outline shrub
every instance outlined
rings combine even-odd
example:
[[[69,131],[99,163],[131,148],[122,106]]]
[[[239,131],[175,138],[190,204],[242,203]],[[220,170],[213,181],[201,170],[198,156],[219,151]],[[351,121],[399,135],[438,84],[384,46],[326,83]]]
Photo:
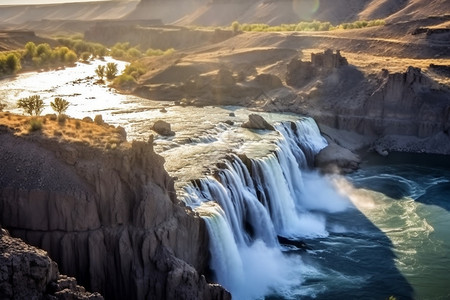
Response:
[[[160,49],[154,49],[150,48],[145,52],[146,56],[160,56],[164,54],[164,53],[165,52]]]
[[[57,118],[58,123],[61,125],[65,124],[66,121],[68,117],[64,114],[59,114]]]
[[[121,75],[115,78],[113,82],[113,86],[117,87],[121,89],[131,89],[136,83],[136,79],[131,75],[125,74],[121,74]]]
[[[42,112],[44,104],[39,95],[35,95],[25,98],[19,99],[17,103],[18,107],[24,110],[24,112],[30,115],[33,115],[38,116]]]
[[[103,115],[98,114],[100,115],[96,115],[94,119],[94,123],[98,125],[103,125],[104,123],[102,116]]]
[[[87,62],[91,56],[91,53],[87,51],[83,52],[82,52],[80,56],[80,58],[81,58],[83,62]]]
[[[29,132],[32,132],[39,131],[43,128],[43,124],[41,120],[36,118],[32,118],[30,121]]]
[[[36,56],[36,49],[37,47],[34,42],[28,42],[25,46],[25,48],[24,57],[30,60],[35,56]]]
[[[241,29],[241,26],[239,22],[236,21],[232,22],[231,27],[231,28],[234,34],[238,33]]]
[[[70,104],[69,102],[62,98],[58,97],[56,97],[53,102],[50,103],[51,107],[54,111],[58,113],[59,116],[67,110]]]
[[[131,48],[127,50],[127,56],[133,59],[136,59],[141,57],[142,55],[141,51],[140,51],[136,48]]]
[[[108,80],[111,80],[115,78],[118,72],[117,64],[115,63],[109,62],[111,63],[107,63],[106,68],[105,75]]]
[[[100,65],[96,68],[95,72],[97,76],[98,76],[100,81],[103,81],[103,79],[105,75],[105,67],[104,65]]]
[[[76,120],[75,123],[75,127],[76,129],[80,129],[81,127],[81,122],[78,120]]]
[[[5,63],[7,68],[8,68],[10,73],[14,74],[15,73],[21,69],[20,56],[20,55],[13,53],[11,53],[6,56],[6,58]]]
[[[71,50],[70,50],[65,54],[64,59],[64,61],[67,63],[71,63],[71,64],[75,63],[78,59],[78,58],[75,52]]]
[[[5,109],[7,105],[4,103],[0,102],[0,112],[4,111],[2,110]]]
[[[11,53],[4,54],[0,53],[0,75],[7,74],[14,74],[21,69],[20,56],[20,54],[11,52]]]

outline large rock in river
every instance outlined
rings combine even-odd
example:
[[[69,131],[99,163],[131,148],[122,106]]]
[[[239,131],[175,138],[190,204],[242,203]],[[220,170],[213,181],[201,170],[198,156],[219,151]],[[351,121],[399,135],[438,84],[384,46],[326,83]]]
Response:
[[[275,128],[265,120],[262,116],[255,114],[250,114],[249,116],[249,120],[241,125],[241,127],[245,128],[254,129],[271,130],[275,130]]]
[[[175,135],[175,132],[171,130],[171,124],[167,122],[162,120],[158,120],[153,124],[152,129],[153,130],[159,134],[165,136],[171,136]]]
[[[330,144],[319,152],[315,157],[315,166],[323,172],[328,173],[348,173],[354,171],[359,168],[359,165],[361,161],[358,155],[355,154],[349,150],[338,145],[334,143],[330,143]]]

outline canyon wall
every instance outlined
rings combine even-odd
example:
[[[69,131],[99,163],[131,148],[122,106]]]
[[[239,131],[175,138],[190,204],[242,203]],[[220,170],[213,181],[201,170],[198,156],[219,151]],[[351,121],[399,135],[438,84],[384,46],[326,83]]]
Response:
[[[84,287],[78,286],[75,278],[66,276],[59,273],[57,264],[49,258],[46,252],[26,244],[21,239],[13,238],[6,231],[0,228],[0,299],[47,299],[100,300],[104,298],[98,293],[91,294],[85,291]]]
[[[229,299],[229,295],[221,286],[208,284],[201,273],[206,271],[209,259],[208,248],[208,236],[204,222],[176,200],[173,180],[165,171],[163,158],[154,152],[152,138],[147,142],[134,142],[116,149],[103,149],[90,147],[80,143],[65,143],[34,135],[18,137],[3,129],[0,135],[1,164],[0,173],[0,224],[9,230],[13,236],[22,238],[29,243],[46,250],[57,263],[63,273],[76,277],[88,290],[100,292],[107,299]]]
[[[312,62],[302,61],[294,58],[287,66],[286,83],[295,89],[296,96],[294,100],[286,101],[276,98],[266,105],[266,109],[270,109],[289,111],[311,115],[320,124],[370,137],[374,144],[386,150],[446,154],[450,154],[450,91],[449,87],[434,80],[417,68],[409,66],[405,72],[392,73],[384,69],[378,75],[366,76],[355,67],[344,63],[328,63],[329,67],[325,67],[321,64],[317,64],[317,54],[312,54]],[[329,51],[324,51],[323,56],[330,62],[339,61],[337,55]]]

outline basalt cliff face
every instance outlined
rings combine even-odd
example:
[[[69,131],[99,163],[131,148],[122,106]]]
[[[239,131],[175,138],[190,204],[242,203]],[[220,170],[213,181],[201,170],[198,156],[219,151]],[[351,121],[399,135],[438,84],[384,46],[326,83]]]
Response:
[[[0,229],[0,299],[47,299],[100,300],[104,298],[98,293],[91,294],[85,291],[84,287],[78,286],[75,278],[59,274],[58,265],[48,257],[46,252],[31,246],[16,238],[12,238],[5,230]]]
[[[206,227],[202,220],[177,202],[172,178],[165,171],[163,158],[154,152],[152,142],[137,142],[109,150],[90,147],[82,144],[59,142],[38,136],[18,137],[4,130],[0,135],[1,166],[0,171],[0,224],[9,230],[12,236],[19,237],[31,244],[46,250],[57,263],[63,273],[76,277],[88,290],[100,292],[107,299],[229,299],[229,294],[221,286],[208,284],[205,279],[198,271],[203,272],[208,268],[208,239]]]
[[[293,99],[289,101],[275,98],[266,104],[266,109],[271,109],[297,112],[312,115],[320,124],[370,137],[375,149],[412,152],[422,152],[444,154],[450,154],[450,137],[449,133],[450,123],[450,89],[446,85],[438,83],[422,72],[420,68],[408,67],[406,71],[391,73],[385,69],[376,75],[367,77],[356,68],[346,63],[345,59],[329,51],[324,51],[323,58],[328,62],[327,67],[315,59],[313,53],[311,62],[305,62],[295,59],[288,64],[287,69],[286,82],[292,87]]]

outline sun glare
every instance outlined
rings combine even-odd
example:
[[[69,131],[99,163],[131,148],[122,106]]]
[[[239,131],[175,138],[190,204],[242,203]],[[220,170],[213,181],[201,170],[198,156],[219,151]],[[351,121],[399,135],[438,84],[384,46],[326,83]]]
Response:
[[[320,6],[320,0],[294,0],[293,3],[293,9],[296,14],[303,19],[309,20],[318,10]]]

